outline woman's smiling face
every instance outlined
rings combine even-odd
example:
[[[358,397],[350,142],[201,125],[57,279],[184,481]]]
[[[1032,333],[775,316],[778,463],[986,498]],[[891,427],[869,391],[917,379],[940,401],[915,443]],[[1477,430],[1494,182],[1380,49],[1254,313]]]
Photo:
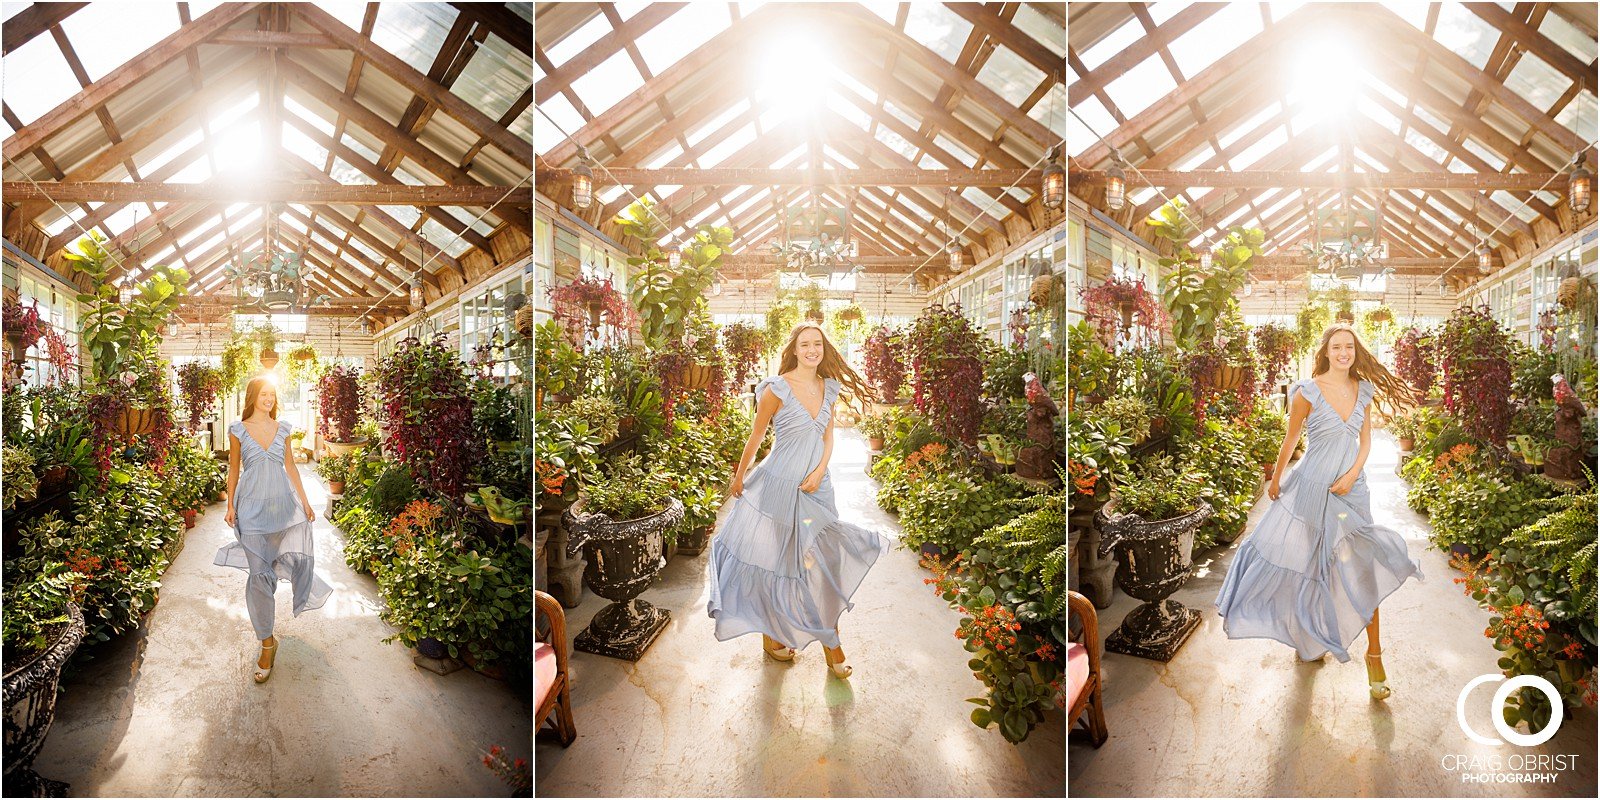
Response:
[[[275,388],[269,381],[262,385],[257,397],[255,408],[264,414],[270,415],[276,404],[276,397]]]
[[[823,334],[816,328],[806,328],[798,335],[795,351],[799,362],[813,369],[819,365],[825,353]]]
[[[1340,330],[1330,338],[1327,347],[1327,354],[1330,364],[1340,369],[1347,370],[1353,363],[1356,353],[1355,336],[1348,331]]]

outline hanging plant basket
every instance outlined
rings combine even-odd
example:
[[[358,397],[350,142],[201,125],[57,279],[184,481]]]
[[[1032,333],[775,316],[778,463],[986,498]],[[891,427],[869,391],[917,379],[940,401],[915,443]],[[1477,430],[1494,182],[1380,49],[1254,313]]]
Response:
[[[263,349],[259,358],[263,367],[267,369],[271,369],[279,363],[280,358],[278,353],[270,349]]]
[[[1037,307],[1052,307],[1058,304],[1058,295],[1064,287],[1064,279],[1058,280],[1059,276],[1051,274],[1046,274],[1035,277],[1030,287],[1029,298]]]
[[[1384,324],[1392,321],[1393,317],[1392,313],[1389,309],[1381,307],[1373,310],[1368,316],[1368,319],[1375,324]]]
[[[114,421],[114,430],[126,440],[148,433],[154,429],[157,421],[157,409],[145,407],[125,406],[118,414]]]
[[[853,322],[863,319],[863,315],[860,308],[854,306],[850,306],[840,311],[838,315],[839,320],[845,322]]]
[[[1243,368],[1227,364],[1217,367],[1212,376],[1213,384],[1219,391],[1228,392],[1237,390],[1243,383],[1245,372]]]
[[[1354,313],[1349,310],[1340,310],[1335,315],[1335,320],[1340,322],[1351,323],[1355,321]]]
[[[680,383],[686,391],[698,391],[709,385],[714,375],[713,367],[703,364],[692,364],[684,369],[680,374]]]
[[[515,317],[515,327],[519,334],[525,338],[531,338],[533,329],[533,310],[531,305],[525,305],[517,310]]]
[[[1558,303],[1564,307],[1570,309],[1576,307],[1579,298],[1582,278],[1574,276],[1563,278],[1559,285],[1557,296]]]

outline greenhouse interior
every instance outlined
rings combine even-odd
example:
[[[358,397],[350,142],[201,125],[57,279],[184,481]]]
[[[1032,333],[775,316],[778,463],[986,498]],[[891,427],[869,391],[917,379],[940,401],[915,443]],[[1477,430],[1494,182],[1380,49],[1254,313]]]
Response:
[[[1069,638],[1080,663],[1069,713],[1069,792],[1075,796],[1590,796],[1596,792],[1596,208],[1596,6],[1592,3],[1234,3],[1070,3],[1068,9],[1068,268]]]
[[[531,3],[6,3],[3,6],[4,458],[5,796],[527,796],[531,790],[533,501],[532,10]]]
[[[1063,796],[1065,791],[1066,336],[1065,3],[535,3],[535,296],[536,653],[550,666],[536,693],[535,792],[542,796]],[[788,477],[792,454],[815,466]]]

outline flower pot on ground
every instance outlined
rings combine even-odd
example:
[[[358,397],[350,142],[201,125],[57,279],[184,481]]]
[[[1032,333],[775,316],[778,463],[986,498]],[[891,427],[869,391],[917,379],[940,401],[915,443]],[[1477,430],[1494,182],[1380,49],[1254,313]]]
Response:
[[[195,522],[198,511],[195,509],[184,509],[181,511],[186,529],[191,529],[195,527]]]
[[[1193,566],[1192,555],[1195,532],[1213,512],[1211,505],[1198,497],[1201,489],[1197,476],[1175,474],[1166,458],[1146,462],[1142,475],[1119,484],[1116,496],[1096,513],[1096,523],[1102,534],[1098,552],[1103,556],[1115,553],[1118,563],[1117,584],[1128,595],[1145,602],[1129,614],[1107,641],[1107,650],[1165,662],[1170,660],[1199,623],[1200,613],[1168,598],[1189,580]]]
[[[425,636],[418,639],[416,649],[419,654],[427,658],[442,659],[449,654],[445,643],[436,638]]]
[[[34,771],[33,762],[43,746],[55,715],[58,682],[63,667],[82,641],[87,627],[78,605],[68,602],[66,606],[66,622],[47,632],[43,649],[31,658],[25,658],[3,675],[4,753],[4,781],[7,796],[66,796],[68,784],[43,778]],[[8,606],[7,616],[23,612]]]
[[[587,483],[578,502],[562,514],[567,533],[566,554],[570,558],[582,550],[586,556],[585,581],[590,588],[611,602],[573,642],[577,650],[637,662],[668,622],[671,613],[637,598],[653,583],[666,563],[663,533],[680,522],[686,510],[680,501],[667,495],[659,479],[646,475],[633,456],[613,466],[612,474]]]

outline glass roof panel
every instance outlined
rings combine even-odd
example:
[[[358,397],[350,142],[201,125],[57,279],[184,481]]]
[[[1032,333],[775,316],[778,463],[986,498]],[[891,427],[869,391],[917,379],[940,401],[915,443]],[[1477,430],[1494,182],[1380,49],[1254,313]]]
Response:
[[[330,175],[341,184],[350,185],[373,185],[377,182],[341,158],[336,158]]]
[[[544,153],[548,152],[564,141],[563,130],[570,133],[583,127],[584,120],[573,108],[565,96],[557,95],[539,104],[539,113],[535,122],[533,143],[536,152]]]
[[[1398,135],[1401,127],[1399,119],[1392,114],[1388,110],[1371,99],[1364,95],[1357,100],[1357,107],[1363,113],[1391,132]]]
[[[1066,112],[1066,90],[1063,84],[1056,83],[1049,91],[1028,113],[1028,116],[1053,131],[1062,131],[1062,119],[1068,116]]]
[[[922,43],[952,64],[959,56],[962,47],[972,31],[972,25],[941,4],[933,3],[911,3],[904,30],[911,38]]]
[[[836,149],[829,145],[824,145],[824,151],[828,157],[843,165],[848,169],[858,169],[860,166],[857,162],[841,153]]]
[[[331,138],[334,131],[334,125],[330,121],[308,107],[296,101],[293,96],[285,94],[283,98],[284,108],[309,123],[318,130]]]
[[[1538,28],[1542,34],[1585,63],[1593,62],[1596,57],[1596,40],[1574,26],[1558,13],[1546,13]]]
[[[197,183],[210,180],[213,174],[207,159],[198,159],[193,163],[182,169],[172,177],[167,180],[171,183]]]
[[[748,100],[742,98],[727,109],[706,123],[695,128],[688,132],[686,138],[690,147],[694,147],[711,134],[715,132],[735,118],[749,110],[750,105]]]
[[[653,74],[658,75],[668,68],[727,28],[731,22],[727,5],[720,3],[690,3],[635,40],[636,48]],[[624,88],[630,92],[642,82],[636,70],[632,81]],[[587,94],[583,94],[585,102],[589,102]]]
[[[1571,79],[1559,72],[1532,53],[1523,53],[1505,81],[1505,85],[1537,108],[1546,109],[1552,106],[1572,83]]]
[[[1407,129],[1404,140],[1420,151],[1432,161],[1437,164],[1442,164],[1447,155],[1445,151],[1440,148],[1430,139],[1420,134],[1415,129]]]
[[[681,146],[674,142],[658,156],[644,163],[645,168],[650,169],[660,169],[680,158],[684,152]]]
[[[1382,5],[1405,20],[1419,31],[1424,29],[1430,3],[1419,3],[1412,0],[1383,0]]]
[[[1500,38],[1501,32],[1457,3],[1446,3],[1441,6],[1434,37],[1439,43],[1463,57],[1479,69],[1484,68],[1493,49]]]
[[[1490,196],[1504,207],[1513,209],[1516,216],[1524,222],[1531,223],[1539,218],[1539,214],[1531,209],[1504,190],[1497,190]]]
[[[178,156],[200,143],[203,135],[201,131],[197,129],[185,136],[163,151],[148,159],[140,162],[141,174],[147,175],[158,171],[167,165]]]
[[[420,233],[431,243],[443,247],[444,251],[453,258],[458,257],[472,246],[469,243],[430,217],[424,220]],[[430,268],[438,264],[438,260],[434,258]],[[431,251],[428,257],[433,258]]]
[[[425,75],[430,71],[458,14],[454,7],[446,3],[391,3],[380,3],[372,39],[374,43],[400,58]]]
[[[1051,20],[1029,5],[1023,4],[1018,9],[1011,23],[1048,48],[1058,56],[1065,58],[1065,30],[1061,25]]]
[[[368,3],[361,0],[319,0],[318,7],[340,21],[354,31],[360,31]],[[196,3],[190,2],[191,18],[197,18],[203,13],[199,7],[209,8],[221,4],[217,2]]]
[[[1090,70],[1094,70],[1144,36],[1144,29],[1137,19],[1130,17],[1127,21],[1110,34],[1078,55],[1084,66]],[[1154,4],[1157,9],[1164,8],[1174,13],[1187,3],[1173,1]],[[1151,9],[1154,16],[1155,9]]]
[[[1255,130],[1281,112],[1281,103],[1274,101],[1248,119],[1229,128],[1218,140],[1221,147],[1228,149],[1237,141],[1245,135]]]
[[[1105,86],[1105,92],[1125,117],[1132,118],[1176,88],[1176,83],[1165,65],[1160,59],[1150,58]]]
[[[408,228],[412,228],[421,215],[420,211],[415,206],[384,205],[380,208]]]
[[[650,5],[650,0],[621,0],[614,4],[619,17],[625,21],[631,18],[646,7]]]
[[[1014,106],[1020,108],[1037,87],[1046,77],[1044,73],[1004,46],[997,46],[978,74],[978,80],[995,91]]]
[[[1287,134],[1282,127],[1274,127],[1271,131],[1255,143],[1243,151],[1229,159],[1229,167],[1234,170],[1246,169],[1255,164],[1263,157],[1285,144],[1288,139]]]
[[[626,51],[620,51],[573,82],[571,86],[591,114],[598,116],[635,91],[642,85],[642,78]],[[581,120],[576,127],[568,127],[564,121],[563,126],[570,133],[582,125]]]
[[[1142,205],[1158,194],[1157,189],[1150,187],[1144,187],[1130,193],[1129,197],[1134,205]]]
[[[1327,149],[1299,169],[1300,172],[1315,172],[1320,170],[1336,158],[1339,148],[1335,145],[1330,145]]]
[[[416,177],[412,171],[408,170],[406,166],[400,166],[395,169],[392,174],[396,178],[404,184],[413,186],[424,185],[424,182]],[[408,161],[402,161],[402,165],[409,165]]]
[[[883,105],[884,110],[899,121],[912,128],[920,128],[920,121],[908,113],[899,108],[893,101],[885,101]]]
[[[973,167],[976,163],[976,156],[961,145],[947,138],[942,133],[935,137],[934,142],[939,148],[944,150],[958,159],[967,167]]]
[[[874,134],[875,138],[892,148],[909,160],[915,157],[917,149],[902,137],[884,127],[880,127]]]
[[[1091,97],[1073,108],[1074,114],[1068,116],[1066,120],[1067,125],[1066,136],[1068,153],[1078,156],[1099,142],[1096,132],[1103,135],[1115,129],[1117,123],[1096,98]],[[1085,121],[1093,130],[1084,126]],[[1083,117],[1083,122],[1079,121],[1078,116]]]
[[[1462,143],[1464,148],[1488,163],[1490,167],[1497,171],[1503,169],[1505,161],[1495,153],[1480,145],[1473,139],[1467,136]],[[1411,140],[1411,133],[1406,139]]]
[[[495,35],[481,43],[463,71],[450,88],[451,92],[471,104],[490,117],[499,120],[531,85],[528,75],[532,64],[532,59]]]
[[[298,129],[285,124],[281,141],[283,147],[291,153],[300,156],[319,169],[325,164],[328,153],[326,149],[313,141]]]
[[[1555,118],[1557,122],[1586,138],[1593,136],[1596,129],[1596,99],[1594,93],[1580,92]]]
[[[181,22],[174,4],[149,4],[100,2],[91,3],[67,17],[60,25],[92,81],[97,81],[177,30]],[[42,35],[36,38],[50,41],[52,37]]]
[[[829,92],[825,101],[828,108],[856,126],[864,130],[869,129],[874,119],[857,106],[849,102],[835,92]],[[763,124],[769,131],[771,128],[766,126],[766,114],[762,114]]]
[[[746,124],[714,146],[697,160],[698,166],[702,168],[710,168],[718,165],[727,158],[755,140],[755,131],[753,125]]]
[[[612,31],[613,27],[604,14],[597,13],[585,23],[554,44],[548,45],[540,43],[551,63],[559,67],[581,53],[604,35]],[[619,13],[623,4],[618,4]],[[640,7],[646,4],[640,3]]]
[[[1192,170],[1212,159],[1215,155],[1215,151],[1211,148],[1209,144],[1204,144],[1194,155],[1175,165],[1175,169],[1182,171]]]
[[[73,75],[61,51],[50,35],[37,36],[3,58],[3,95],[6,104],[25,126],[78,93],[82,88]]]
[[[1191,78],[1262,31],[1262,21],[1258,7],[1251,3],[1230,3],[1182,35],[1168,47],[1183,76]],[[1161,63],[1159,58],[1150,58],[1143,63]]]

